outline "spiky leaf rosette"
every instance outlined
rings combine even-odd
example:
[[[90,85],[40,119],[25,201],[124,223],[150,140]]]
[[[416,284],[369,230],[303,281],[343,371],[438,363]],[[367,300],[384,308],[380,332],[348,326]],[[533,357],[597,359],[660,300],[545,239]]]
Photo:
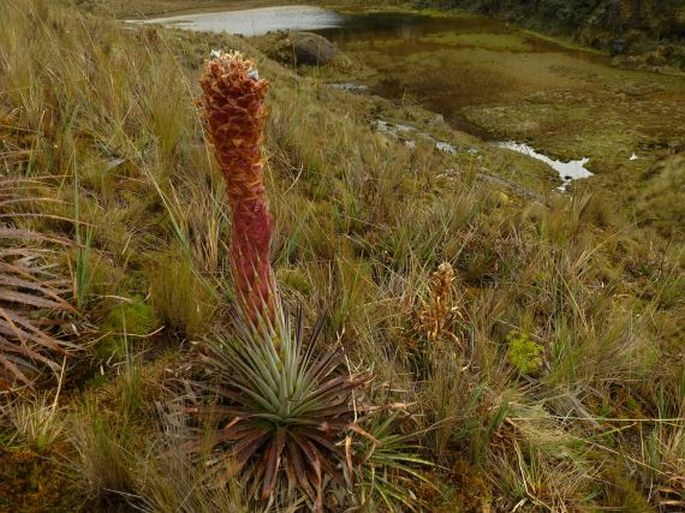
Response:
[[[74,353],[79,349],[78,345],[60,335],[63,327],[68,324],[76,310],[67,299],[71,291],[70,283],[49,258],[56,246],[62,248],[72,245],[70,241],[35,231],[21,229],[2,221],[0,225],[0,392],[15,391],[23,387],[31,388],[46,370],[58,373],[64,357]],[[23,197],[20,192],[30,190],[34,182],[22,179],[0,179],[0,211],[4,218],[11,218],[15,206],[29,204],[34,200],[31,196]]]
[[[317,511],[322,510],[323,487],[330,478],[343,483],[343,469],[351,468],[349,444],[344,443],[351,432],[364,433],[355,421],[353,394],[369,382],[368,374],[346,372],[344,358],[340,351],[330,350],[324,354],[314,355],[314,340],[320,332],[321,323],[317,324],[307,345],[303,343],[302,317],[298,312],[294,325],[281,313],[277,316],[278,330],[282,335],[280,355],[273,344],[255,337],[252,328],[238,324],[236,337],[228,339],[217,338],[203,362],[211,380],[194,385],[204,391],[205,400],[215,404],[191,408],[193,412],[205,414],[218,424],[217,429],[191,445],[192,450],[221,449],[212,459],[226,478],[241,474],[244,481],[250,483],[250,490],[263,500],[271,497],[279,482],[287,483],[289,491],[299,487],[309,497]]]
[[[269,209],[263,178],[263,163],[261,149],[266,113],[264,102],[268,87],[268,81],[258,78],[253,62],[236,52],[228,53],[216,53],[206,62],[201,80],[203,93],[201,101],[203,107],[208,137],[215,150],[215,154],[227,185],[227,191],[233,214],[231,254],[231,266],[241,310],[253,323],[257,318],[274,323],[276,304],[276,286],[269,260],[270,244],[273,222]]]

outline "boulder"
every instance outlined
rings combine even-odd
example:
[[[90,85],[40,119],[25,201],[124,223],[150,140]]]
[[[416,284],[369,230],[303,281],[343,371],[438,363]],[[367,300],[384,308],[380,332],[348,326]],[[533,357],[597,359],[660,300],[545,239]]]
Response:
[[[325,38],[316,34],[304,32],[291,32],[288,39],[291,45],[294,59],[296,65],[306,64],[321,65],[326,64],[339,56],[341,52],[337,46]]]

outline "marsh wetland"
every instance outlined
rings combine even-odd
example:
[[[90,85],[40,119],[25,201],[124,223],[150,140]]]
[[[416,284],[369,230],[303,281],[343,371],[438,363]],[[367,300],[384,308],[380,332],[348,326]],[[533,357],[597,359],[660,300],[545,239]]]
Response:
[[[351,81],[350,88],[406,104],[415,104],[442,116],[449,126],[487,141],[510,141],[513,150],[527,144],[531,150],[523,153],[551,162],[559,162],[560,180],[567,181],[562,165],[576,161],[588,164],[580,172],[583,178],[595,173],[602,175],[603,186],[613,190],[612,184],[629,182],[627,189],[639,188],[642,177],[656,160],[680,151],[685,143],[685,76],[623,70],[612,68],[609,55],[527,32],[498,20],[466,13],[419,13],[381,10],[365,11],[363,7],[347,6],[340,11],[310,6],[284,6],[272,8],[178,15],[170,18],[152,18],[146,21],[200,31],[227,32],[259,37],[268,32],[292,29],[314,31],[334,42],[353,63],[338,75],[322,71],[323,79]]]

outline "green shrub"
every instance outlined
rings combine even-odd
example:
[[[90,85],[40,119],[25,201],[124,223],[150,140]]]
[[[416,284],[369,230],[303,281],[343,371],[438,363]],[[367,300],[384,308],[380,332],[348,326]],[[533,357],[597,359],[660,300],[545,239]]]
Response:
[[[506,337],[508,348],[507,356],[510,363],[515,366],[521,374],[535,374],[542,369],[544,348],[539,344],[531,339],[529,334],[515,330],[511,330]]]

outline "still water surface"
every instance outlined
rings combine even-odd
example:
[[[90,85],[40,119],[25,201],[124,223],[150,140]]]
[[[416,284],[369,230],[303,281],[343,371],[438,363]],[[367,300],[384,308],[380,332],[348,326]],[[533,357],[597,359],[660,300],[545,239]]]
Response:
[[[225,32],[247,36],[261,35],[270,31],[287,30],[305,30],[310,31],[340,27],[344,25],[346,17],[331,10],[312,6],[278,6],[271,7],[221,12],[193,13],[142,20],[129,20],[134,23],[153,23],[202,32]]]

